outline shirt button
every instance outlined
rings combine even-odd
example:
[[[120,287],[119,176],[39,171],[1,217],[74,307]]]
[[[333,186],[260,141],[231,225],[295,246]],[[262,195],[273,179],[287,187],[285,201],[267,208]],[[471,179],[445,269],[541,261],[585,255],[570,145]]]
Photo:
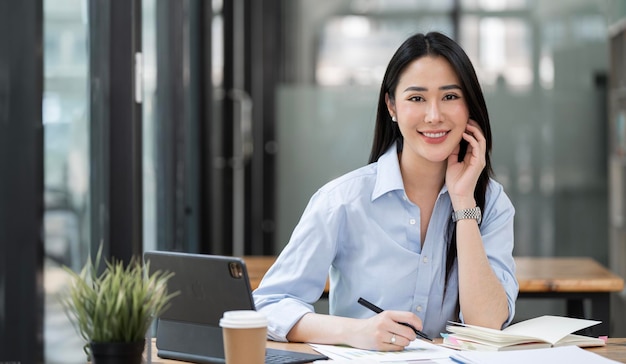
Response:
[[[424,263],[428,263],[428,257],[423,257],[423,261]]]
[[[419,305],[416,307],[416,311],[418,312],[421,312],[422,311],[422,307],[423,306]]]
[[[414,219],[410,219],[409,222],[412,226],[413,225],[416,223],[416,220]]]

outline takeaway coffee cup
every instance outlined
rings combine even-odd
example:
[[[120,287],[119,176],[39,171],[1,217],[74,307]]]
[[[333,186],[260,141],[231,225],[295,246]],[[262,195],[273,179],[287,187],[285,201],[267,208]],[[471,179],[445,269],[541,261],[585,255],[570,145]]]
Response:
[[[266,317],[262,314],[253,310],[238,310],[234,311],[226,311],[220,321],[223,333],[225,358],[227,364],[264,364],[265,360],[265,356],[267,328],[268,323]]]

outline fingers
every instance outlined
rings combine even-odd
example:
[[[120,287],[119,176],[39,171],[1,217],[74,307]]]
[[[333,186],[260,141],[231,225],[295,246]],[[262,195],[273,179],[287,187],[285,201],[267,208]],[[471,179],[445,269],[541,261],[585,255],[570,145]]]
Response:
[[[466,153],[483,160],[485,159],[486,147],[486,139],[483,134],[479,126],[475,121],[470,119],[466,126],[466,130],[463,134],[463,139],[467,141],[469,145]]]
[[[412,340],[400,334],[385,330],[380,333],[377,337],[377,344],[376,350],[385,351],[397,351],[402,350],[409,345]]]
[[[386,314],[387,318],[391,324],[391,326],[387,327],[388,330],[397,334],[400,334],[411,339],[414,339],[416,335],[412,327],[421,330],[423,326],[421,319],[413,313],[405,311],[396,311],[391,310],[385,311],[380,314]]]
[[[379,350],[392,351],[401,350],[415,340],[417,336],[412,328],[402,324],[399,322],[406,322],[410,321],[412,325],[417,325],[420,329],[422,326],[421,320],[416,316],[408,312],[396,311],[386,311],[378,315],[384,319],[381,323],[377,336],[377,340],[380,344]]]
[[[480,127],[480,125],[476,121],[472,119],[468,119],[467,125],[478,129],[481,130]]]
[[[389,332],[386,334],[390,335],[390,338],[388,339],[388,343],[384,342],[383,344],[387,346],[389,351],[402,350],[407,346],[408,346],[411,341],[407,338],[401,335]]]
[[[486,139],[478,123],[471,119],[470,119],[466,125],[466,131],[464,132],[464,136],[466,135],[471,136],[477,141],[482,144],[484,142],[486,146]],[[471,140],[467,139],[465,139],[469,142]]]

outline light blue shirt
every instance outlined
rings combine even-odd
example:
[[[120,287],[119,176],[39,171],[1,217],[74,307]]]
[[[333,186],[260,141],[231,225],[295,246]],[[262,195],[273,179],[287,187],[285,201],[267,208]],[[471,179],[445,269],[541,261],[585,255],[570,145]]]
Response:
[[[288,243],[253,294],[256,308],[268,317],[268,338],[278,341],[286,341],[286,334],[304,314],[315,311],[312,305],[323,293],[327,277],[330,279],[329,314],[357,318],[370,318],[374,313],[356,302],[360,296],[386,310],[411,311],[422,319],[425,333],[431,337],[440,337],[448,320],[462,321],[462,313],[458,312],[458,281],[456,263],[444,295],[445,266],[451,220],[452,206],[445,186],[440,190],[429,224],[424,244],[420,240],[420,208],[407,198],[402,181],[395,144],[376,162],[355,170],[328,183],[313,195]],[[480,232],[490,265],[506,291],[510,315],[504,326],[512,321],[518,289],[512,252],[514,236],[514,207],[500,185],[491,179],[488,187]]]

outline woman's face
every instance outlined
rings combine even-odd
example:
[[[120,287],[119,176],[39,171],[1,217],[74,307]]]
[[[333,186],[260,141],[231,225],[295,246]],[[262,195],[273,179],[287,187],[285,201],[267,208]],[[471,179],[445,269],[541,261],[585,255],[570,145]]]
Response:
[[[396,118],[400,130],[404,138],[403,156],[407,153],[413,153],[418,157],[433,162],[445,161],[459,144],[469,118],[469,114],[458,76],[448,61],[443,57],[425,56],[414,61],[408,65],[401,75],[395,93],[394,103],[387,96],[387,105],[390,115]]]

